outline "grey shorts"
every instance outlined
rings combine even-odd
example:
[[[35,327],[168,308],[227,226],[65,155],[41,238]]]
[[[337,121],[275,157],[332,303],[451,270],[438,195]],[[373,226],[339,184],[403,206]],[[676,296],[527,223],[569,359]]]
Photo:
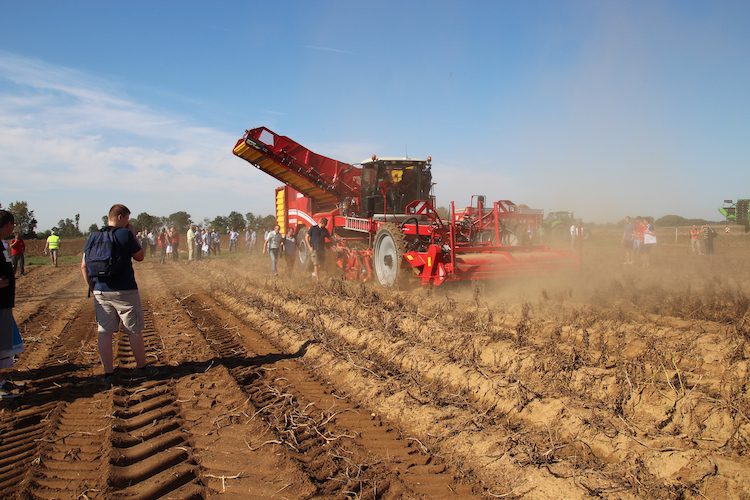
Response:
[[[312,250],[311,255],[312,263],[315,265],[320,266],[324,265],[325,261],[325,250]]]
[[[139,290],[132,290],[106,292],[94,290],[96,320],[98,324],[98,333],[103,334],[111,334],[117,331],[121,321],[126,334],[140,334],[144,327],[144,315],[140,299]]]

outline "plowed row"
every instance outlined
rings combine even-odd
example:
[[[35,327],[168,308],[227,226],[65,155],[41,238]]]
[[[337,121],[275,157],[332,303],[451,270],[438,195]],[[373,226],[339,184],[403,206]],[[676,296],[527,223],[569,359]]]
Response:
[[[79,289],[77,268],[37,268],[20,282],[17,318],[28,343],[11,379],[28,383],[23,397],[2,404],[0,416],[0,488],[4,497],[199,498],[214,495],[302,498],[318,496],[372,498],[469,496],[546,498],[619,497],[744,497],[750,495],[749,330],[742,286],[720,278],[724,269],[697,264],[693,288],[686,292],[668,275],[659,295],[652,290],[661,271],[653,271],[642,281],[638,270],[618,270],[609,281],[600,279],[602,265],[590,265],[578,275],[547,282],[388,291],[327,276],[318,282],[303,274],[273,279],[264,271],[268,263],[257,257],[240,256],[193,263],[138,264],[138,278],[147,311],[146,348],[157,371],[145,377],[135,372],[126,336],[117,335],[117,375],[110,391],[101,386],[92,304]]]
[[[53,289],[39,299],[39,309],[19,308],[18,321],[27,338],[39,331],[40,341],[29,342],[12,379],[27,382],[23,397],[2,403],[3,496],[46,498],[201,498],[213,494],[268,497],[354,496],[364,498],[386,498],[481,493],[483,486],[422,450],[418,444],[401,436],[397,427],[339,395],[296,360],[307,351],[304,344],[291,353],[280,350],[242,320],[222,309],[212,294],[187,292],[196,282],[180,269],[146,265],[139,270],[146,313],[145,342],[157,372],[145,378],[132,371],[134,361],[125,335],[116,335],[116,374],[112,390],[103,386],[96,355],[96,337],[92,303],[76,289],[76,269],[60,268],[35,279],[63,279],[67,290]],[[27,292],[29,297],[43,288],[29,278]],[[64,308],[55,296],[63,293],[70,298]],[[35,366],[34,359],[43,356],[43,361]]]

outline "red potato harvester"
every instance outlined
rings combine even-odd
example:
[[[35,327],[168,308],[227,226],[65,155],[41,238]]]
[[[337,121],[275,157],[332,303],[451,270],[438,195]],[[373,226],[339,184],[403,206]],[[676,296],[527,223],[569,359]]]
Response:
[[[324,216],[328,219],[328,229],[334,237],[338,266],[348,279],[366,281],[374,279],[382,286],[389,287],[410,278],[426,285],[439,285],[447,281],[479,280],[526,273],[546,272],[577,265],[579,261],[573,253],[532,243],[542,224],[543,212],[518,206],[508,200],[500,200],[486,206],[484,196],[472,196],[470,206],[458,211],[452,201],[449,220],[441,218],[435,208],[430,157],[423,159],[374,157],[360,164],[348,164],[315,153],[301,145],[264,127],[247,130],[232,152],[283,183],[276,191],[276,218],[283,234],[290,228],[296,236],[301,264],[306,265],[309,257],[304,240],[307,230]]]

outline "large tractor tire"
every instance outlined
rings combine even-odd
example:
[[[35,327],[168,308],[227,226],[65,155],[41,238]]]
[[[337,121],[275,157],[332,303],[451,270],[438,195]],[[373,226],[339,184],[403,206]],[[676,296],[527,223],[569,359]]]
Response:
[[[403,234],[396,224],[390,223],[386,223],[376,233],[373,245],[373,266],[376,279],[381,286],[387,287],[391,287],[397,284],[402,274],[401,265],[406,246]]]
[[[312,264],[310,256],[310,252],[306,240],[306,236],[308,232],[308,227],[300,227],[297,233],[295,238],[298,258],[303,270],[308,271]]]

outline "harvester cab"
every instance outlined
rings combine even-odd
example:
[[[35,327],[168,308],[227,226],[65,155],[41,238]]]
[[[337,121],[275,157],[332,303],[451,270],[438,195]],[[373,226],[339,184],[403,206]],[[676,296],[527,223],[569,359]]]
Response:
[[[432,179],[431,172],[431,158],[420,160],[408,158],[379,158],[374,155],[371,159],[361,163],[361,180],[360,199],[363,206],[360,211],[360,215],[364,217],[384,217],[388,214],[392,215],[405,214],[407,205],[418,200],[431,200]]]

